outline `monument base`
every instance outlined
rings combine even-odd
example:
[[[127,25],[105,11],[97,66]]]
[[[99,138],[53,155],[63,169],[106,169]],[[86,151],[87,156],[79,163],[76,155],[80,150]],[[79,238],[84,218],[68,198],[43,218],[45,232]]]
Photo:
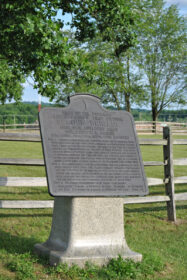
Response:
[[[51,232],[48,240],[44,244],[35,244],[35,252],[39,255],[49,256],[50,265],[56,265],[63,262],[69,265],[76,264],[83,267],[86,262],[90,262],[99,265],[105,264],[112,258],[117,258],[119,254],[124,258],[132,259],[135,261],[141,261],[142,255],[134,252],[129,249],[124,236],[123,198],[79,197],[56,197],[54,203],[54,208]]]

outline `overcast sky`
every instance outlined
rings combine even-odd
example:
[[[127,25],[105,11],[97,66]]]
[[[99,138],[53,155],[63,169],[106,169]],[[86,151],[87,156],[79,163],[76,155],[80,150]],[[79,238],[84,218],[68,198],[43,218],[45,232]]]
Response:
[[[24,85],[24,92],[22,100],[25,101],[37,101],[38,103],[38,97],[37,90],[34,90],[30,84],[26,82]],[[187,0],[168,0],[164,2],[166,2],[166,6],[168,6],[172,4],[176,4],[178,7],[181,15],[187,15]],[[49,99],[45,97],[42,97],[42,102],[49,102]],[[69,19],[68,17],[67,22]]]

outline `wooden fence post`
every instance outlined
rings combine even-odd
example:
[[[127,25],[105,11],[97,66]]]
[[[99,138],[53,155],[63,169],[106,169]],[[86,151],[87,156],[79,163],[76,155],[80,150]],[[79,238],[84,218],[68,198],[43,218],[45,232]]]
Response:
[[[167,208],[168,220],[171,221],[176,221],[176,210],[174,194],[175,194],[174,177],[173,158],[173,149],[172,136],[170,127],[164,127],[163,130],[163,138],[167,140],[168,141],[167,145],[165,145],[163,146],[164,158],[165,165],[164,166],[165,184],[166,196],[167,194],[170,198],[170,201],[167,201]]]

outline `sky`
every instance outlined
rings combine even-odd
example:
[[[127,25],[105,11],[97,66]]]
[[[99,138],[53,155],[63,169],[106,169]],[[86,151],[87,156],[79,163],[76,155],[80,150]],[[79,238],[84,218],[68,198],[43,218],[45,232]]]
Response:
[[[166,2],[166,6],[174,4],[177,5],[180,11],[180,14],[183,15],[187,15],[187,1],[185,0],[166,0],[168,1],[164,1]]]
[[[30,85],[31,84],[27,82],[23,85],[24,87],[24,91],[22,99],[24,101],[34,101],[38,102],[39,98],[38,95],[37,90],[33,89],[34,88]],[[166,3],[166,7],[172,5],[172,4],[176,4],[178,6],[180,14],[182,15],[186,15],[187,17],[187,0],[167,0]],[[42,98],[42,102],[49,102],[49,98],[43,97]],[[70,19],[69,15],[68,17],[66,17],[65,21],[69,21]]]

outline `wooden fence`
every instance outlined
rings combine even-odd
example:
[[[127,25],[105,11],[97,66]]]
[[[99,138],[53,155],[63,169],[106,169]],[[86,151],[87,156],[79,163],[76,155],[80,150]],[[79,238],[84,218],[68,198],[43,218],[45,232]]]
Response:
[[[145,134],[147,133],[162,134],[163,130],[163,126],[164,127],[168,126],[172,128],[173,133],[178,134],[187,134],[187,123],[166,122],[162,122],[146,121],[135,121],[136,127],[136,129],[139,134],[141,133]],[[0,131],[5,132],[9,132],[14,130],[17,131],[39,131],[39,126],[37,123],[31,124],[24,124],[26,123],[20,124],[15,124],[17,123],[11,124],[7,124],[3,123],[5,124],[0,124]]]
[[[172,221],[176,221],[176,213],[175,200],[187,200],[187,192],[183,193],[176,194],[174,186],[181,183],[187,184],[187,176],[179,177],[174,177],[174,173],[173,169],[174,165],[187,165],[187,158],[179,159],[173,159],[173,145],[187,145],[187,139],[172,139],[171,131],[169,127],[163,127],[163,139],[139,139],[139,145],[158,145],[163,146],[164,158],[162,162],[152,161],[144,162],[144,166],[163,166],[164,170],[164,179],[154,178],[147,178],[148,186],[162,185],[163,183],[165,186],[165,195],[160,196],[132,197],[124,197],[124,204],[143,203],[162,202],[166,202],[167,206],[168,220]],[[47,187],[47,182],[45,177],[0,177],[0,186],[7,187]],[[0,208],[48,208],[53,207],[53,200],[44,200],[46,201],[36,200],[31,201],[25,200],[0,200]],[[26,134],[16,133],[0,133],[0,141],[18,141],[37,142],[41,142],[41,139],[39,135]],[[10,165],[33,166],[44,166],[44,163],[43,159],[34,159],[12,158],[0,158],[0,165]]]
[[[167,126],[171,127],[173,133],[176,134],[182,135],[183,134],[187,134],[187,123],[166,122],[161,122],[147,121],[137,121],[135,122],[136,126],[136,129],[138,133],[142,133],[145,134],[147,133],[162,134],[163,130],[163,127],[167,127]]]

